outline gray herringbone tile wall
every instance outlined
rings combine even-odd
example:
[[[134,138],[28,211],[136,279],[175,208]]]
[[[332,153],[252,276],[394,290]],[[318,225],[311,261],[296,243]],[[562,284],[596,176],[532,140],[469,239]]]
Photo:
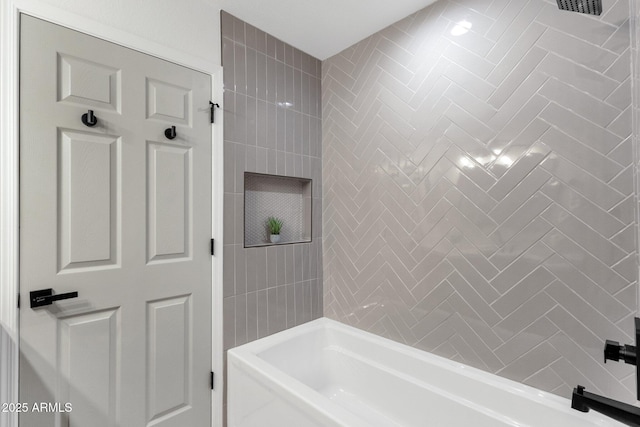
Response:
[[[567,397],[577,383],[614,398],[635,402],[633,367],[603,362],[603,343],[606,338],[632,343],[633,319],[637,309],[637,264],[630,63],[629,0],[603,0],[604,11],[600,18],[562,11],[550,0],[441,0],[323,62],[324,296],[326,315],[412,346]]]
[[[223,11],[221,15],[224,77],[224,221],[223,270],[224,350],[231,348],[322,316],[322,257],[321,220],[321,118],[320,61]],[[251,172],[312,179],[313,209],[313,234],[311,243],[244,248],[244,172]]]

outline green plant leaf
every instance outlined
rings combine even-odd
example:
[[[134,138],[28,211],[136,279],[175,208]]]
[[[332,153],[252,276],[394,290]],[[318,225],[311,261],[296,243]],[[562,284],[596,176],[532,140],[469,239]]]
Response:
[[[270,234],[280,234],[281,229],[283,225],[283,221],[276,217],[272,217],[267,218],[266,225],[270,232]]]

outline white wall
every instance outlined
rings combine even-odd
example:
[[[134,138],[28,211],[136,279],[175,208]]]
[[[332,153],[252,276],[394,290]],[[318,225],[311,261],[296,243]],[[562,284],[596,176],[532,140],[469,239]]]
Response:
[[[219,12],[222,0],[39,0],[43,3],[49,4],[57,9],[67,11],[168,47],[219,65],[220,61],[220,27]]]

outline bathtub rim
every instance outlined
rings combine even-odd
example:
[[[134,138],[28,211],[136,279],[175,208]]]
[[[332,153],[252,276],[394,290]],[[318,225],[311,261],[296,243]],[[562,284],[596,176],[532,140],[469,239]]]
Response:
[[[350,412],[328,399],[316,390],[288,375],[283,375],[283,371],[259,356],[259,354],[281,344],[312,332],[328,328],[376,345],[382,346],[409,357],[415,358],[457,375],[463,376],[475,381],[479,381],[547,407],[579,417],[588,416],[593,426],[604,425],[614,427],[625,425],[592,410],[588,414],[577,412],[572,409],[570,399],[548,392],[530,386],[462,363],[451,360],[427,351],[418,349],[326,317],[322,317],[297,326],[228,350],[229,364],[233,361],[257,375],[264,375],[289,397],[293,396],[296,400],[300,400],[326,415],[333,421],[341,424],[341,421],[332,417],[333,411],[340,414],[340,418],[353,418],[353,423],[348,426],[362,425],[360,421]],[[317,396],[323,397],[318,403]]]
[[[368,427],[357,416],[328,399],[316,390],[285,374],[278,368],[258,356],[256,352],[239,348],[250,344],[257,343],[257,341],[229,350],[227,361],[227,373],[229,377],[233,370],[240,370],[244,373],[250,375],[252,379],[261,385],[270,388],[288,403],[296,406],[298,410],[312,416],[322,416],[336,424],[345,427]],[[227,381],[228,391],[227,412],[228,418],[236,415],[231,411],[232,399],[232,381]],[[229,425],[233,426],[234,419],[229,418]],[[266,347],[267,348],[282,342],[278,340],[273,344]],[[317,326],[310,330],[317,330]],[[265,347],[259,344],[258,348]],[[302,401],[304,405],[298,405]],[[309,328],[304,330],[308,332]]]

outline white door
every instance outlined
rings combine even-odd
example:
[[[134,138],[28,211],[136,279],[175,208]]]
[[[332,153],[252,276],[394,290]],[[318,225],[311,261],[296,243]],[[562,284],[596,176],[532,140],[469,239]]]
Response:
[[[211,80],[207,75],[24,15],[21,21],[20,134],[20,284],[20,399],[30,407],[20,418],[21,427],[91,427],[124,426],[197,427],[211,425],[211,256],[209,252],[211,233],[211,128],[208,109]],[[30,292],[50,288],[57,295],[78,292],[78,296],[31,309]],[[81,117],[92,109],[97,120],[95,127],[84,124]],[[173,125],[177,136],[170,139]]]

